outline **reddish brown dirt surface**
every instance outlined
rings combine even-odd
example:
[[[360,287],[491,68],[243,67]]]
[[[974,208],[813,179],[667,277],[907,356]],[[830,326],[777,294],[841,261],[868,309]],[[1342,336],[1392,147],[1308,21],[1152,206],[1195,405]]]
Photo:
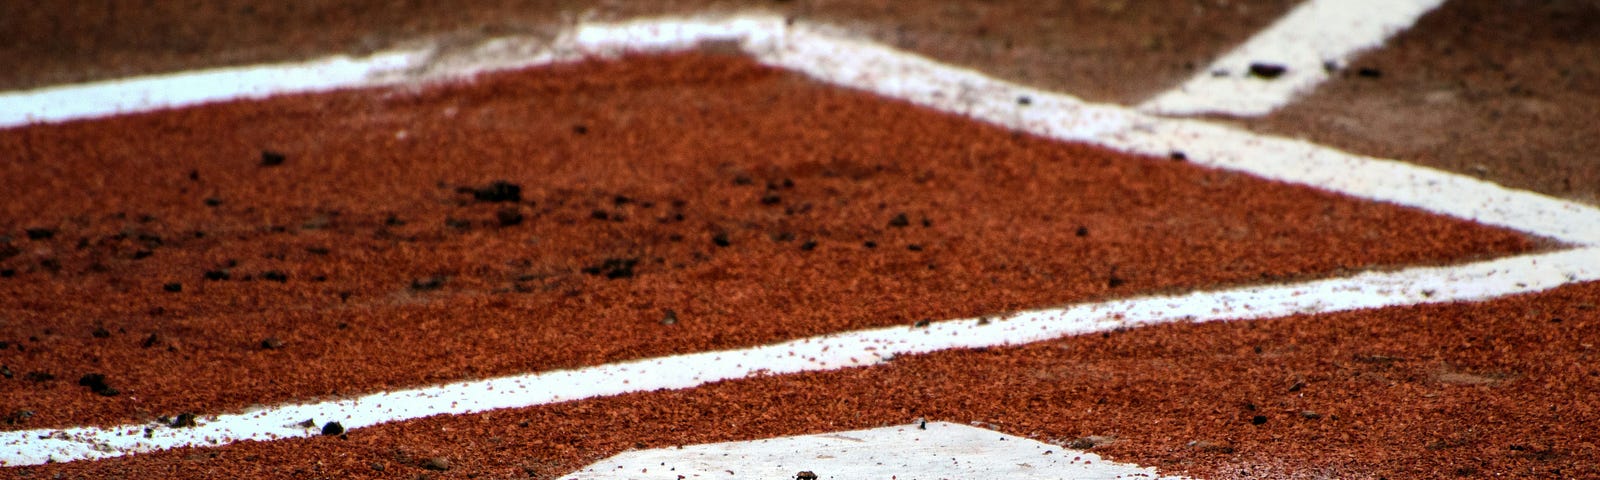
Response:
[[[0,208],[6,258],[0,261],[0,337],[13,378],[0,380],[0,411],[34,413],[13,428],[143,421],[187,411],[208,412],[431,383],[747,345],[858,328],[962,317],[1116,296],[1322,276],[1378,266],[1449,262],[1532,250],[1536,243],[1511,232],[1159,159],[1133,158],[1089,147],[1055,143],[857,93],[829,88],[734,57],[689,55],[501,74],[464,85],[297,96],[0,132],[0,150],[23,154],[0,167],[0,188],[15,196]],[[77,383],[98,373],[118,395],[101,395]]]
[[[1287,0],[1226,1],[1198,0],[1060,2],[1048,5],[1024,0],[973,2],[854,0],[739,1],[683,0],[640,2],[599,2],[572,0],[473,0],[467,1],[312,0],[288,2],[105,2],[0,2],[0,66],[0,90],[217,66],[297,60],[333,54],[362,54],[429,41],[458,46],[507,35],[550,36],[580,19],[611,20],[641,16],[714,12],[771,12],[799,20],[847,25],[884,42],[952,62],[974,66],[1003,77],[1100,101],[1136,102],[1182,81],[1196,65],[1203,65],[1277,18],[1295,2]]]
[[[1594,134],[1600,118],[1600,3],[1584,0],[1533,1],[1519,0],[1455,0],[1421,19],[1414,28],[1398,36],[1386,47],[1359,58],[1337,79],[1263,121],[1250,122],[1254,128],[1278,134],[1301,137],[1371,155],[1404,160],[1484,178],[1493,182],[1600,205],[1600,135]],[[1381,76],[1360,75],[1367,68]]]
[[[1422,306],[1259,321],[1168,325],[1041,343],[1025,347],[951,352],[901,358],[883,367],[733,381],[685,391],[654,392],[469,416],[425,419],[355,431],[346,436],[244,444],[210,450],[182,450],[97,462],[18,469],[10,473],[33,478],[115,476],[297,478],[553,478],[623,450],[905,424],[918,417],[974,424],[1049,442],[1086,446],[1109,459],[1155,466],[1167,474],[1187,474],[1210,479],[1283,478],[1596,478],[1600,436],[1591,426],[1600,422],[1600,308],[1600,284],[1591,283],[1483,303]],[[449,459],[448,471],[424,470],[424,463],[433,458]]]

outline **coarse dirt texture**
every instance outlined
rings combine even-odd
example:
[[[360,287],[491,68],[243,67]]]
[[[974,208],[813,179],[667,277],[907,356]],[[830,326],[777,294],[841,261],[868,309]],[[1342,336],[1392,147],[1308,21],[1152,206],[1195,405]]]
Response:
[[[381,50],[438,43],[448,49],[503,36],[549,37],[581,20],[615,20],[648,16],[743,12],[771,12],[801,21],[844,25],[883,42],[946,61],[976,67],[997,76],[1098,101],[1134,103],[1181,82],[1197,68],[1270,23],[1297,2],[1286,0],[1175,0],[1147,1],[1103,0],[1047,3],[1018,0],[975,2],[852,0],[741,1],[689,0],[637,2],[600,2],[569,0],[474,0],[466,1],[313,0],[289,2],[92,2],[0,2],[0,63],[11,67],[0,72],[0,91],[207,67],[301,60],[336,54],[362,55]]]
[[[651,392],[531,408],[402,422],[350,432],[347,436],[237,444],[217,449],[172,451],[108,460],[16,469],[8,473],[27,478],[123,476],[293,478],[393,478],[427,474],[431,478],[554,478],[621,451],[905,424],[919,417],[970,424],[1053,443],[1088,448],[1112,461],[1131,462],[1205,479],[1315,478],[1596,478],[1600,436],[1591,426],[1600,421],[1599,282],[1480,303],[1419,306],[1256,321],[1166,325],[1004,348],[901,357],[886,366],[732,381],[688,390]],[[448,460],[449,470],[428,469],[440,458]]]
[[[1382,47],[1360,57],[1325,85],[1265,119],[1245,122],[1258,131],[1302,138],[1364,154],[1413,162],[1593,205],[1600,204],[1600,135],[1594,134],[1600,122],[1600,26],[1600,3],[1588,0],[1452,0]]]
[[[0,412],[31,412],[6,429],[120,423],[460,380],[751,345],[860,328],[964,317],[1112,297],[1341,275],[1361,269],[1456,262],[1530,251],[1542,245],[1514,232],[1172,161],[1048,141],[856,92],[826,86],[734,56],[689,54],[565,65],[489,76],[470,83],[294,96],[0,131],[0,150],[21,155],[0,165],[0,189],[14,195],[0,207],[0,336],[12,378],[0,379]]]

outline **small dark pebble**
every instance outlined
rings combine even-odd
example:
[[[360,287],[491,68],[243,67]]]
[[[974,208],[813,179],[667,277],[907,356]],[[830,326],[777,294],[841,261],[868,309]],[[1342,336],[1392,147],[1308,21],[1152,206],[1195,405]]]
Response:
[[[192,428],[197,426],[197,414],[185,412],[180,414],[173,419],[169,425],[171,428]]]
[[[623,206],[633,202],[633,199],[624,195],[614,195],[612,201],[615,206]]]
[[[1279,64],[1263,63],[1252,63],[1249,67],[1250,75],[1256,77],[1264,79],[1273,79],[1278,77],[1287,72],[1287,67]]]
[[[170,283],[163,284],[163,290],[167,292],[172,292],[174,293],[181,292],[183,288],[181,283],[174,282]]]
[[[897,228],[909,226],[910,222],[906,214],[902,212],[897,214],[888,221],[888,226]]]
[[[9,278],[14,277],[16,273],[16,269],[4,269],[0,271],[0,278]]]
[[[230,272],[224,269],[217,270],[208,270],[203,275],[203,279],[210,281],[220,281],[227,280],[231,278]]]
[[[446,281],[446,277],[436,276],[414,279],[410,286],[411,289],[419,291],[429,291],[438,289],[442,287]]]
[[[368,467],[375,471],[381,472],[385,470],[384,464],[377,462],[370,462]]]
[[[32,411],[26,410],[17,410],[6,416],[5,420],[7,424],[11,424],[13,425],[25,423],[30,418],[36,414]]]
[[[452,466],[450,460],[444,457],[433,457],[422,462],[422,467],[429,470],[442,471],[449,470]]]
[[[1176,161],[1186,161],[1188,158],[1185,152],[1179,151],[1173,151],[1169,153],[1169,159]]]
[[[335,436],[345,434],[345,428],[338,422],[332,421],[325,423],[321,430],[321,434],[327,436]]]
[[[522,200],[522,189],[520,185],[501,180],[496,180],[484,186],[475,188],[465,187],[457,190],[472,194],[475,200],[481,202],[518,202]]]
[[[141,249],[136,251],[132,254],[132,258],[136,260],[140,260],[152,256],[153,252],[150,250]]]
[[[43,240],[52,238],[56,232],[54,229],[44,228],[29,228],[24,230],[28,239],[33,240]]]
[[[666,309],[663,318],[659,321],[663,325],[672,325],[678,323],[678,317],[675,311],[670,309]]]
[[[157,333],[153,333],[146,337],[141,344],[141,348],[150,348],[155,346],[161,343],[162,341],[161,337]]]
[[[284,272],[272,270],[273,271],[266,271],[260,274],[260,278],[264,280],[273,281],[281,283],[287,282],[288,276]]]
[[[221,199],[213,197],[208,197],[203,200],[204,204],[209,207],[215,207],[220,206],[223,202]]]
[[[906,248],[910,251],[914,251],[919,252],[925,250],[922,246],[918,244],[909,244]]]
[[[286,161],[286,157],[284,154],[272,151],[262,150],[260,157],[260,166],[265,167],[270,167],[282,165]]]
[[[1251,422],[1252,425],[1262,425],[1267,423],[1268,419],[1266,416],[1259,415],[1252,417]]]
[[[92,336],[95,338],[109,338],[111,334],[110,331],[102,327],[96,327],[92,332]]]
[[[524,220],[524,215],[518,210],[511,208],[506,208],[496,211],[496,218],[501,227],[507,227],[521,224]]]
[[[599,264],[583,268],[581,271],[589,275],[604,276],[609,279],[619,279],[630,278],[635,275],[634,269],[639,262],[639,258],[606,258]]]
[[[927,318],[916,321],[913,325],[914,328],[921,328],[928,327],[931,323],[931,319],[925,319]]]
[[[1075,235],[1079,237],[1085,237],[1089,235],[1089,229],[1085,226],[1080,226],[1075,230]]]
[[[589,131],[588,126],[581,124],[577,124],[572,127],[572,133],[579,135],[586,135]]]
[[[818,243],[813,240],[807,240],[799,246],[800,250],[805,251],[809,251],[813,250],[817,247]]]
[[[1120,277],[1113,273],[1108,278],[1107,283],[1108,287],[1112,288],[1116,288],[1126,284],[1126,280]]]
[[[1364,67],[1357,70],[1357,75],[1366,78],[1381,78],[1383,74],[1381,70],[1369,67]]]
[[[106,382],[106,378],[103,374],[95,373],[83,375],[76,384],[89,388],[91,392],[104,396],[115,396],[119,394],[119,391],[109,386]]]
[[[816,480],[820,477],[812,471],[801,471],[796,474],[795,479],[798,480]]]
[[[1028,96],[1019,96],[1017,99],[1017,103],[1021,105],[1032,105],[1032,99]]]
[[[727,233],[718,233],[713,235],[712,241],[715,245],[719,247],[727,247],[731,245],[731,241]]]
[[[877,243],[874,241],[869,241],[871,240],[863,242],[863,247],[869,249],[874,249],[877,247]]]
[[[384,222],[385,226],[402,226],[406,224],[406,222],[396,216],[391,215],[386,218]]]
[[[596,209],[591,212],[590,217],[596,220],[608,220],[610,216],[608,212],[600,209]]]
[[[776,205],[782,202],[781,196],[776,194],[770,193],[761,197],[760,202],[765,205]]]
[[[754,183],[750,177],[746,175],[736,175],[733,181],[734,185],[743,186],[750,185]]]
[[[276,337],[269,337],[262,340],[259,345],[261,349],[270,350],[274,350],[283,348],[284,342]]]

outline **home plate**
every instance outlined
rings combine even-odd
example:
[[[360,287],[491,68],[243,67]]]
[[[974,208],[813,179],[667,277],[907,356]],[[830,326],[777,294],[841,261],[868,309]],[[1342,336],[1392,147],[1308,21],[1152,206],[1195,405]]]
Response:
[[[1162,477],[1153,469],[1105,461],[1094,454],[983,429],[945,422],[918,423],[910,425],[812,435],[625,452],[561,478],[574,480],[603,479],[877,479],[1180,479],[1184,477]]]

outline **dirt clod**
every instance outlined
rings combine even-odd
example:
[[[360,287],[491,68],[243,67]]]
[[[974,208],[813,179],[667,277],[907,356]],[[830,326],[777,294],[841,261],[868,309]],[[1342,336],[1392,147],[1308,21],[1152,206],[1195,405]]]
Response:
[[[423,461],[421,465],[425,469],[437,471],[446,471],[452,469],[452,463],[448,458],[442,457],[433,457]]]
[[[107,379],[103,374],[95,373],[91,373],[83,376],[77,382],[79,386],[86,387],[92,392],[102,396],[117,396],[120,392],[107,384]]]
[[[524,215],[516,209],[512,208],[504,208],[496,211],[496,218],[500,226],[505,227],[513,226],[521,224],[524,220]]]
[[[178,414],[168,425],[173,428],[191,428],[197,426],[197,415],[189,412]]]
[[[471,194],[476,202],[520,202],[522,198],[522,189],[520,185],[501,180],[497,180],[480,187],[460,187],[458,191]]]
[[[411,290],[422,291],[427,291],[436,290],[442,287],[446,283],[446,278],[441,276],[434,276],[414,279],[410,286]]]
[[[281,153],[267,150],[263,150],[260,154],[260,166],[265,167],[272,167],[282,165],[286,160],[286,155]]]
[[[1251,76],[1264,79],[1276,79],[1288,71],[1287,67],[1281,64],[1265,63],[1258,62],[1250,64],[1249,68],[1249,72]]]
[[[621,279],[630,278],[635,275],[635,267],[639,262],[639,258],[606,258],[599,264],[583,268],[582,272],[590,275],[603,276],[609,279]]]

